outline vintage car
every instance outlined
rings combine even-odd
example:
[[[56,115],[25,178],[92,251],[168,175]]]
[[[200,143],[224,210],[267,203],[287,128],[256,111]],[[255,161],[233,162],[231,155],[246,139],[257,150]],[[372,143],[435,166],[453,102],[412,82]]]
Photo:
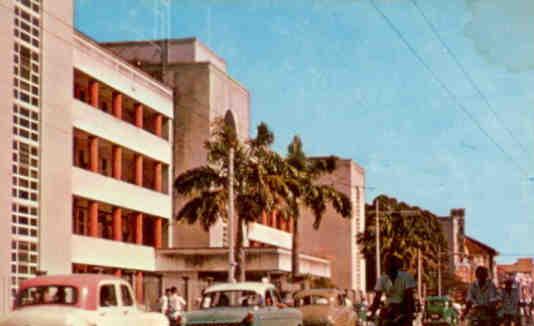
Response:
[[[138,309],[131,286],[125,281],[119,278],[105,275],[80,274],[78,275],[63,275],[38,277],[22,282],[16,296],[13,311],[4,316],[0,320],[0,326],[120,326],[125,325],[168,326],[169,322],[164,315],[157,313],[147,313]]]
[[[303,325],[308,326],[317,325],[326,326],[330,325],[334,326],[352,326],[357,325],[358,317],[351,302],[345,296],[343,292],[335,289],[312,289],[310,290],[304,290],[297,292],[294,296],[295,306],[303,313]]]
[[[426,298],[424,309],[423,320],[423,325],[457,325],[459,321],[459,314],[457,310],[453,307],[453,303],[449,297],[445,296],[431,296]]]
[[[213,325],[222,326],[226,325],[231,326],[241,325],[256,326],[276,326],[280,325],[289,326],[302,326],[302,315],[297,309],[289,308],[282,303],[279,295],[274,285],[266,283],[245,282],[241,283],[225,283],[211,286],[204,291],[199,310],[194,311],[183,314],[181,318],[181,326],[192,325],[200,326]]]

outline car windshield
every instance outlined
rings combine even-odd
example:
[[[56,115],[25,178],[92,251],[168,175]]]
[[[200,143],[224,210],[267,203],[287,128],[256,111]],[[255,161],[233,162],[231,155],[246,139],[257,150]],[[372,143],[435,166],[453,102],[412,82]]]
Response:
[[[72,305],[77,304],[77,289],[70,286],[40,286],[27,288],[19,292],[16,301],[16,306],[19,307],[31,305],[51,304]]]
[[[204,295],[201,305],[202,309],[205,309],[217,307],[244,307],[262,305],[262,299],[260,295],[252,291],[247,291],[235,290],[233,291],[218,291],[210,292]]]
[[[302,306],[313,305],[329,305],[331,300],[327,297],[315,295],[308,295],[310,296],[305,296],[297,298],[295,302],[298,307]]]
[[[428,306],[437,308],[441,308],[445,306],[445,302],[443,301],[429,301],[427,304]]]

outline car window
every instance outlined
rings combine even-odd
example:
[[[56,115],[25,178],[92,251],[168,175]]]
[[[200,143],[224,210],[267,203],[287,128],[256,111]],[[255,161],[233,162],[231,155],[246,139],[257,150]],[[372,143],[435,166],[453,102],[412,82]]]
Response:
[[[299,306],[316,305],[329,305],[330,301],[328,297],[325,297],[317,295],[306,295],[308,296],[303,296],[296,299],[296,306],[301,307]]]
[[[108,284],[106,285],[102,285],[100,288],[100,307],[109,307],[116,306],[118,305],[117,301],[117,297],[115,287],[116,286],[112,284]]]
[[[245,291],[235,290],[233,291],[218,291],[206,293],[203,297],[201,304],[202,309],[205,309],[217,307],[243,307],[256,306],[261,304],[261,296],[255,292],[251,291]]]
[[[121,294],[122,304],[125,306],[132,306],[134,305],[134,301],[130,290],[129,287],[123,284],[121,286]]]
[[[280,294],[276,289],[272,289],[272,293],[274,300],[274,304],[278,304],[282,303],[282,300]]]
[[[265,294],[265,306],[273,306],[275,303],[275,299],[274,299],[272,294],[270,290],[267,290]]]
[[[32,287],[22,290],[17,296],[15,306],[20,307],[29,305],[50,304],[73,305],[77,303],[77,289],[69,286],[41,286],[37,287]]]

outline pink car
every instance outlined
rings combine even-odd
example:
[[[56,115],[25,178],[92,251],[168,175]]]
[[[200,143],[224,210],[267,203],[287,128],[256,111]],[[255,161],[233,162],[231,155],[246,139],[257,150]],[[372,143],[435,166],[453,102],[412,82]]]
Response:
[[[169,322],[166,317],[158,313],[148,313],[138,310],[131,286],[125,281],[119,278],[107,275],[77,274],[39,277],[25,281],[21,285],[14,304],[14,311],[8,314],[0,320],[0,326],[120,326],[125,325],[168,326]]]

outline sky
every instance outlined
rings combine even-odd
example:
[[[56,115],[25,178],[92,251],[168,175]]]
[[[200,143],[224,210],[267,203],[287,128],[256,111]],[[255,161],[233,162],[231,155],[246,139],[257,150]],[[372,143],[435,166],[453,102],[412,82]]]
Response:
[[[110,41],[161,38],[168,35],[172,38],[196,37],[226,60],[229,73],[251,91],[252,127],[264,120],[276,135],[275,148],[283,154],[294,135],[299,134],[309,155],[334,155],[352,159],[366,169],[367,201],[382,193],[430,210],[438,215],[447,215],[451,208],[466,208],[466,233],[492,246],[502,253],[501,262],[513,261],[518,256],[534,256],[534,237],[530,236],[529,227],[534,225],[534,53],[534,3],[530,0],[331,0],[327,1],[301,0],[287,1],[171,0],[169,34],[162,32],[157,17],[157,0],[76,0],[75,27],[99,41]]]

